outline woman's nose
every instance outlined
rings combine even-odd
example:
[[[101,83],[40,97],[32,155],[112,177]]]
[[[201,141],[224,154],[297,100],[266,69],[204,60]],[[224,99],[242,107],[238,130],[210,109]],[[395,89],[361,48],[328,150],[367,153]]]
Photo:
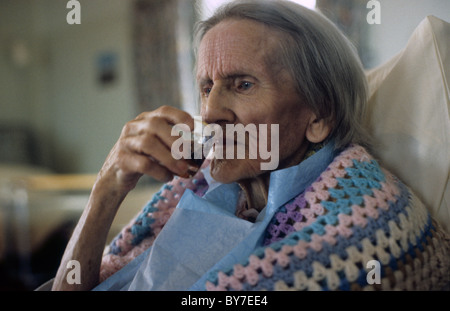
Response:
[[[231,99],[225,90],[218,85],[214,85],[211,89],[209,94],[203,101],[202,105],[201,110],[202,119],[207,123],[214,123],[218,124],[223,123],[232,123],[234,120],[234,114],[232,110]]]

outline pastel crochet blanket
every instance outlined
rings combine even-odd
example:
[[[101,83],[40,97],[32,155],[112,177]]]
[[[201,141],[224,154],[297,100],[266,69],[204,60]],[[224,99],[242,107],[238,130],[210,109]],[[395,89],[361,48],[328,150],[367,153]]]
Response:
[[[264,245],[255,250],[244,262],[239,262],[224,271],[211,271],[205,285],[206,290],[434,290],[450,289],[450,238],[430,215],[427,209],[406,185],[380,166],[376,160],[362,147],[357,145],[349,147],[339,154],[328,167],[304,192],[282,206],[273,218],[266,230]],[[209,187],[200,172],[191,179],[176,178],[163,186],[137,217],[130,222],[112,242],[102,261],[100,280],[104,280],[151,246],[154,240],[172,213],[185,189],[191,189],[201,197]]]

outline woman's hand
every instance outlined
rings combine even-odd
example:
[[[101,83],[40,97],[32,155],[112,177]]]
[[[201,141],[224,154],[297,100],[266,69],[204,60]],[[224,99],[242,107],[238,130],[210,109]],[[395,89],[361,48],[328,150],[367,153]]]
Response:
[[[167,106],[163,106],[154,111],[141,113],[136,119],[129,122],[124,126],[120,137],[108,156],[99,174],[99,182],[106,183],[111,187],[116,190],[122,191],[127,193],[135,187],[140,177],[144,174],[150,176],[159,181],[166,182],[173,178],[174,174],[187,178],[188,163],[184,160],[175,160],[171,153],[171,147],[174,141],[180,137],[175,136],[171,136],[172,127],[176,124],[187,124],[193,131],[194,125],[193,118],[187,113],[178,109]]]
[[[65,251],[53,285],[53,290],[90,290],[98,284],[102,256],[108,233],[116,213],[126,195],[135,187],[140,177],[144,174],[151,176],[160,181],[168,181],[175,174],[182,176],[187,176],[188,165],[185,160],[175,160],[171,153],[171,145],[178,137],[171,137],[172,127],[176,124],[185,124],[194,129],[194,122],[191,116],[187,113],[172,107],[164,106],[154,111],[142,113],[134,120],[127,123],[124,127],[120,137],[108,156],[100,172],[92,190],[87,204],[74,231]],[[69,269],[67,265],[72,259],[79,262],[81,284],[73,283],[67,281]]]

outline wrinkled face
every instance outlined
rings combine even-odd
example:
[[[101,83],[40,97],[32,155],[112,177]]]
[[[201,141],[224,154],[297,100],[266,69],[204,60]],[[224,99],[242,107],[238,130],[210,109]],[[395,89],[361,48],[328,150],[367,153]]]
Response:
[[[215,180],[226,183],[252,178],[266,172],[260,164],[278,161],[278,169],[297,164],[302,160],[308,143],[305,137],[305,132],[312,115],[311,111],[304,105],[294,86],[291,76],[278,64],[277,59],[280,33],[258,22],[241,19],[229,19],[221,22],[207,32],[200,43],[197,66],[197,80],[201,95],[201,114],[205,122],[222,125],[224,134],[223,149],[215,148],[223,154],[223,159],[214,159],[211,164],[211,175]],[[226,134],[226,124],[233,126],[240,124],[251,133],[243,140]],[[239,159],[237,153],[239,146],[245,146],[245,159]],[[234,145],[234,157],[226,156],[231,141]],[[271,152],[270,157],[266,154],[262,153],[260,149]],[[267,136],[260,129],[265,126],[267,130]],[[276,132],[274,125],[278,125],[278,135],[272,135]],[[258,132],[251,131],[255,127]],[[255,125],[251,129],[248,125]]]

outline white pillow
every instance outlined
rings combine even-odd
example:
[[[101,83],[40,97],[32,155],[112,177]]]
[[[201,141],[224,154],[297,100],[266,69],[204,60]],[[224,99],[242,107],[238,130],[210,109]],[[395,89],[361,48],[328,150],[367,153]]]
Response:
[[[379,67],[367,72],[370,93],[368,123],[376,143],[374,153],[387,168],[413,189],[420,198],[429,207],[431,214],[450,233],[450,198],[449,181],[450,159],[450,119],[449,115],[450,99],[449,95],[450,67],[450,24],[433,16],[429,16],[421,22],[412,35],[404,49],[389,61]]]

